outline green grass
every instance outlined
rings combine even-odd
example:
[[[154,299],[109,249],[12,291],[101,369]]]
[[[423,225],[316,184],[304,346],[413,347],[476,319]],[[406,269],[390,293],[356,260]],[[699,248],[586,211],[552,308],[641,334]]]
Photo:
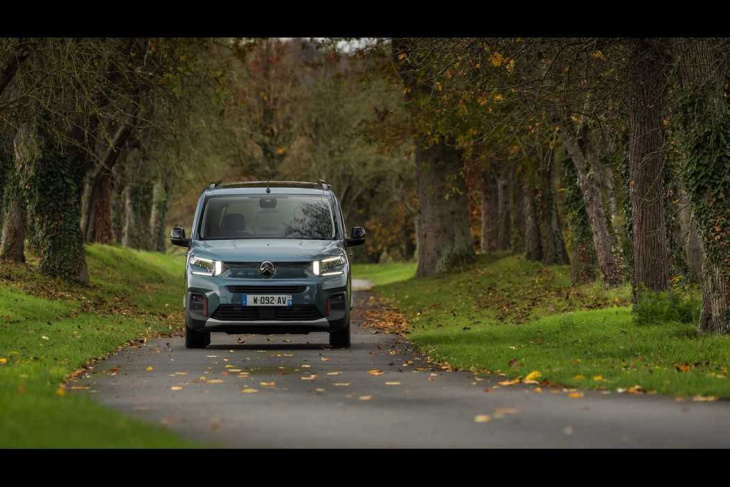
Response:
[[[639,385],[642,389],[664,394],[730,397],[730,381],[727,377],[727,367],[730,362],[730,336],[697,335],[694,323],[667,321],[657,324],[636,325],[629,305],[630,293],[628,286],[608,291],[596,283],[571,289],[568,266],[547,267],[525,260],[520,256],[482,256],[466,272],[422,279],[414,279],[376,287],[377,291],[394,302],[409,319],[409,338],[435,359],[459,368],[503,374],[511,378],[523,377],[537,369],[548,382],[574,387],[616,389]]]
[[[417,262],[407,262],[405,263],[375,264],[354,264],[352,270],[352,277],[359,279],[367,279],[373,282],[374,285],[383,285],[410,279],[415,275]]]
[[[174,331],[182,322],[181,305],[183,258],[100,245],[86,247],[92,285],[87,288],[39,276],[32,265],[0,264],[0,363],[0,396],[0,447],[183,447],[191,445],[171,432],[123,416],[95,402],[84,394],[67,392],[63,385],[65,378],[90,360],[103,357],[128,341]]]

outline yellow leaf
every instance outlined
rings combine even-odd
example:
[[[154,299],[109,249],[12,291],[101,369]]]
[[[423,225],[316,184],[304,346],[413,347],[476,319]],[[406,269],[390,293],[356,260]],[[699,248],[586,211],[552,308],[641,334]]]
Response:
[[[275,382],[271,381],[273,382],[260,382],[260,385],[264,387],[273,387],[275,386]]]
[[[368,370],[368,372],[370,375],[377,376],[383,375],[385,373],[381,370],[373,369],[372,370]]]
[[[541,377],[542,375],[539,371],[535,370],[531,372],[525,377],[526,382],[527,381],[530,380],[535,380]]]
[[[145,369],[149,372],[153,371],[154,370],[152,366],[149,366]]]
[[[568,397],[573,398],[580,398],[584,397],[584,394],[581,392],[571,392],[568,396]]]
[[[57,389],[56,394],[57,395],[61,397],[65,396],[65,387],[62,386]]]
[[[232,368],[235,366],[231,364],[227,364],[226,366],[225,364],[225,368]]]
[[[697,395],[692,398],[693,401],[703,402],[708,401],[717,401],[719,397],[715,396],[701,396]]]
[[[372,396],[370,395],[362,395],[364,396],[359,396],[359,400],[366,401],[370,401],[372,398]]]
[[[474,420],[474,422],[479,423],[485,423],[491,421],[491,416],[486,414],[478,414],[480,415],[475,415]]]
[[[401,61],[406,58],[406,54],[404,53],[400,53],[398,56],[398,60]]]
[[[301,376],[300,379],[303,380],[307,381],[311,380],[315,380],[317,376],[313,374],[314,375],[305,376]]]
[[[334,376],[341,374],[341,372],[340,371],[336,371],[334,372],[328,372],[327,375]]]
[[[3,365],[7,363],[8,361],[8,359],[6,358],[0,358],[0,364],[4,364]]]
[[[223,381],[218,379],[215,379],[207,381],[208,384],[219,384],[223,382]]]
[[[501,65],[503,61],[503,56],[499,53],[495,51],[495,52],[492,53],[490,57],[490,61],[493,66],[497,67]]]
[[[402,384],[398,381],[388,381],[390,382],[385,382],[385,385],[389,385],[390,386],[394,385],[398,385]]]
[[[597,376],[593,376],[593,380],[599,382],[603,380],[603,379],[602,375],[595,375]]]
[[[172,385],[171,390],[176,391],[182,390],[182,387],[180,386],[173,386]]]
[[[257,393],[258,391],[257,389],[253,388],[245,388],[240,391],[243,393]]]
[[[586,379],[584,378],[586,377],[581,374],[574,376],[574,380],[581,380]]]
[[[520,381],[521,380],[517,379],[514,380],[509,381],[511,380],[502,381],[498,383],[501,386],[511,386],[520,383]]]

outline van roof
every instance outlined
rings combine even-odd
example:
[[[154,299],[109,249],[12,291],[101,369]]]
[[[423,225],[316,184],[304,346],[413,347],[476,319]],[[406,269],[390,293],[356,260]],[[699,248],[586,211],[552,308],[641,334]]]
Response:
[[[241,182],[220,183],[222,182],[213,183],[205,190],[210,192],[230,194],[253,193],[262,193],[262,190],[268,187],[272,189],[284,189],[284,193],[302,192],[309,193],[319,193],[325,191],[331,191],[331,187],[323,181],[316,183],[311,182],[291,181],[245,181]]]

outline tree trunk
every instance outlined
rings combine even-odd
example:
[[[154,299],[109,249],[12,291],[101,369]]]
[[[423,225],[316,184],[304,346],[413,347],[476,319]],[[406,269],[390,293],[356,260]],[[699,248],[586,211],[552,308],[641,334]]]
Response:
[[[135,215],[132,198],[132,186],[128,183],[123,192],[124,204],[124,218],[121,243],[125,247],[131,247],[135,244],[134,239]]]
[[[24,162],[16,149],[15,159],[14,163],[6,163],[6,181],[2,203],[4,207],[3,212],[2,239],[0,247],[0,257],[6,260],[17,262],[25,262],[24,247],[26,236],[27,224],[26,199],[21,172],[21,166]]]
[[[39,157],[34,163],[33,171],[29,181],[30,191],[30,205],[40,246],[40,263],[39,267],[41,274],[52,277],[58,277],[88,285],[89,278],[81,229],[81,200],[85,169],[84,159],[79,150],[67,144],[64,152],[58,149],[57,142],[44,134],[40,139],[42,150]]]
[[[663,168],[666,163],[664,152],[665,137],[662,121],[667,80],[666,63],[655,46],[645,40],[633,40],[631,44],[629,90],[629,160],[630,177],[629,192],[632,207],[634,263],[634,281],[635,293],[640,293],[643,288],[657,292],[668,288],[669,260],[664,202],[665,197]]]
[[[152,206],[150,218],[150,250],[164,252],[166,248],[165,241],[165,236],[166,216],[168,208],[168,196],[169,188],[166,187],[161,180],[157,180],[154,185],[153,189]]]
[[[87,242],[94,242],[104,244],[111,244],[114,240],[112,225],[112,203],[113,181],[111,171],[102,168],[91,183],[90,190],[89,206],[88,210],[86,230],[85,234]]]
[[[497,247],[498,235],[498,201],[497,180],[494,174],[494,168],[489,168],[482,173],[482,191],[481,214],[481,250],[486,253],[495,251]]]
[[[679,135],[679,143],[685,158],[684,183],[689,196],[704,251],[703,268],[703,303],[699,326],[701,332],[730,333],[730,178],[728,174],[727,135],[730,131],[730,114],[724,86],[728,71],[723,59],[716,54],[716,47],[712,39],[677,39],[675,44],[681,90],[678,116],[682,129]]]
[[[26,236],[26,207],[19,182],[13,178],[10,185],[7,189],[5,197],[6,207],[3,220],[2,235],[2,245],[0,251],[0,255],[2,259],[16,262],[25,262],[24,251],[24,244]]]
[[[429,147],[424,147],[424,142],[418,139],[416,149],[416,172],[417,188],[420,205],[419,214],[418,264],[416,276],[422,277],[444,272],[454,267],[460,266],[472,259],[474,253],[470,231],[465,184],[461,171],[462,167],[461,152],[446,141],[442,140]]]
[[[513,214],[513,222],[514,230],[511,241],[512,249],[514,253],[520,253],[525,251],[525,242],[526,238],[524,209],[525,205],[524,198],[524,188],[522,184],[516,183],[513,188],[512,208],[514,209]]]
[[[498,250],[507,250],[511,248],[512,232],[511,226],[512,222],[510,180],[510,176],[512,169],[510,164],[503,163],[500,169],[500,173],[497,181],[498,199]]]
[[[570,249],[571,281],[574,286],[593,281],[595,277],[595,254],[592,242],[592,234],[581,191],[577,183],[577,173],[574,165],[569,158],[564,158],[562,165],[564,170],[566,219],[570,234],[569,245]]]
[[[609,286],[617,286],[622,282],[621,269],[613,253],[614,237],[609,226],[609,221],[605,211],[601,197],[600,187],[597,181],[589,175],[590,166],[577,141],[561,123],[561,134],[565,148],[575,166],[576,170],[578,185],[581,190],[586,211],[592,232],[594,247],[599,267],[603,278]],[[600,161],[593,161],[593,167],[597,167]],[[591,157],[595,157],[594,153]]]
[[[534,261],[541,261],[543,257],[542,237],[540,231],[540,225],[537,204],[536,200],[535,189],[526,184],[523,188],[522,192],[523,196],[525,227],[525,247],[526,259]]]
[[[553,154],[551,153],[546,160],[542,162],[539,172],[541,183],[541,190],[539,196],[540,231],[542,236],[543,246],[543,251],[542,262],[548,265],[554,265],[567,264],[569,261],[566,250],[562,232],[562,228],[558,211],[556,192],[553,183]]]

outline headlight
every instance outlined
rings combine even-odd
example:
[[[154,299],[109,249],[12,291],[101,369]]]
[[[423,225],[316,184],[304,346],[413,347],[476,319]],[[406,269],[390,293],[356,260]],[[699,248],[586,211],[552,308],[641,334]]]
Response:
[[[341,256],[328,258],[313,262],[313,271],[315,275],[329,276],[342,274],[345,270],[341,268],[346,264],[345,258]]]
[[[190,266],[193,266],[192,272],[194,275],[215,276],[222,274],[222,262],[191,255],[189,262]]]

